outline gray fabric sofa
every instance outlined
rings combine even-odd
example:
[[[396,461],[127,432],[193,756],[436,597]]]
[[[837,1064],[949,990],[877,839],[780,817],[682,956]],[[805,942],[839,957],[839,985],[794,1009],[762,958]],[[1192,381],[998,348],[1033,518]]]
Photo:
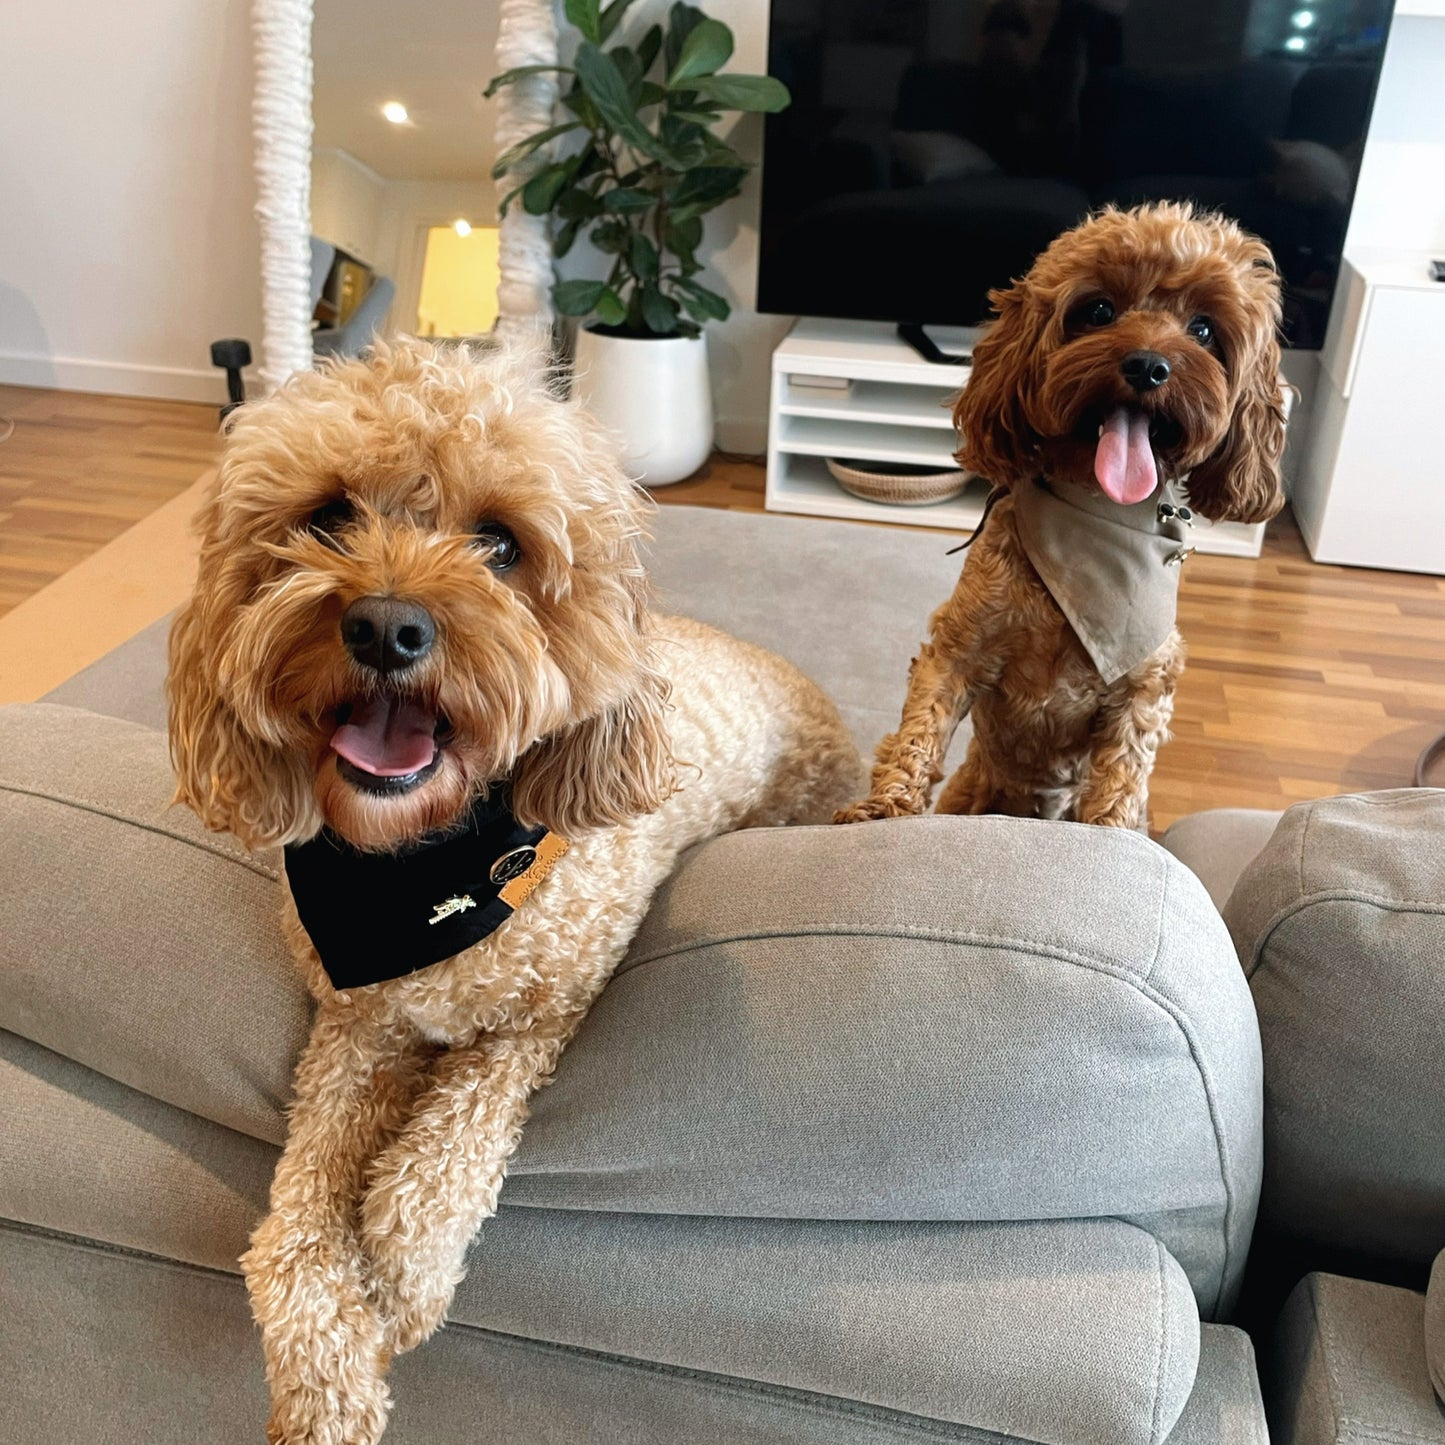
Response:
[[[1357,1080],[1348,1142],[1371,1150],[1363,1181],[1342,1153],[1322,1178],[1320,1132],[1333,1042],[1309,1006],[1310,909],[1285,902],[1297,823],[1225,814],[1187,820],[1160,847],[1139,836],[1027,820],[922,818],[848,829],[759,830],[715,840],[687,854],[536,1108],[495,1217],[480,1233],[447,1330],[395,1365],[395,1442],[1023,1441],[1047,1445],[1259,1445],[1269,1437],[1252,1343],[1232,1320],[1258,1296],[1249,1243],[1264,1237],[1391,1263],[1410,1286],[1445,1239],[1445,1148],[1427,1160],[1418,1057],[1407,1113]],[[258,1438],[265,1407],[259,1356],[235,1262],[263,1205],[308,1009],[276,924],[276,858],[250,856],[171,809],[159,694],[165,627],[157,626],[36,705],[0,710],[0,1415],[0,1440],[242,1441]],[[892,725],[922,620],[956,575],[940,536],[670,507],[657,517],[654,567],[662,602],[784,652],[832,691],[865,749]],[[1422,1294],[1312,1274],[1288,1306],[1264,1373],[1278,1439],[1377,1439],[1327,1430],[1332,1369],[1319,1346],[1320,1320],[1390,1318],[1393,1340],[1416,1342],[1424,1384],[1399,1409],[1430,1403]],[[1445,968],[1427,910],[1403,908],[1418,924],[1398,1012],[1427,1015]],[[1359,930],[1339,955],[1325,1016],[1335,1025],[1368,962],[1375,935]],[[1382,1038],[1360,1056],[1388,1089],[1410,1075]],[[1427,869],[1382,879],[1407,903],[1442,882]],[[1350,1224],[1362,1201],[1400,1217],[1374,1232]],[[1438,829],[1441,794],[1406,794],[1427,811],[1404,825]],[[1269,1080],[1292,1059],[1299,1081],[1282,1103]],[[1294,936],[1293,975],[1272,961]],[[1346,827],[1331,856],[1355,863]],[[1273,1180],[1272,1149],[1296,1172]]]

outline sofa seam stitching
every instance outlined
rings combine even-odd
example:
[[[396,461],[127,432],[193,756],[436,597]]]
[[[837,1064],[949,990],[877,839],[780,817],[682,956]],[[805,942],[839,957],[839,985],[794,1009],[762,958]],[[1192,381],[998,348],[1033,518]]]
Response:
[[[78,795],[70,795],[29,788],[9,782],[0,782],[0,791],[29,797],[61,807],[90,812],[128,826],[132,826],[236,864],[276,882],[280,880],[280,870],[273,870],[250,855],[221,848],[202,840],[194,839],[156,823],[152,823],[121,813],[94,800]]]
[[[1387,913],[1412,914],[1433,916],[1445,914],[1445,905],[1424,900],[1390,898],[1356,889],[1319,889],[1309,895],[1295,899],[1280,908],[1264,926],[1252,951],[1246,977],[1252,981],[1269,961],[1262,956],[1276,932],[1298,914],[1321,904],[1340,902],[1360,903]]]

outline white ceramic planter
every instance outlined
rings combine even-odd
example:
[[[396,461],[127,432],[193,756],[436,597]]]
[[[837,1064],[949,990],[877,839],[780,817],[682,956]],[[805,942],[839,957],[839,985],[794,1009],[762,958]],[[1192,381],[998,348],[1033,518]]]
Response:
[[[622,437],[627,470],[649,488],[685,480],[705,462],[713,447],[714,423],[705,336],[646,339],[603,335],[584,328],[578,331],[575,353],[574,394],[602,421]]]

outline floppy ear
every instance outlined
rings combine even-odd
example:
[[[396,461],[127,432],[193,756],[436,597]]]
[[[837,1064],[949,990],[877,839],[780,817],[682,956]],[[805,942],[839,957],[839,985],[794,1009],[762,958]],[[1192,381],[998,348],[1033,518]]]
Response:
[[[167,681],[170,753],[177,780],[173,801],[187,804],[210,830],[232,833],[249,848],[290,840],[298,825],[315,813],[309,778],[281,750],[250,734],[223,695],[218,662],[224,643],[222,619],[234,604],[219,588],[216,573],[222,549],[214,540],[213,526],[218,509],[214,501],[202,516],[206,534],[195,593],[178,614],[170,635]]]
[[[971,376],[954,403],[953,419],[961,441],[956,456],[962,466],[996,484],[1013,482],[1031,474],[1035,467],[1031,454],[1037,438],[1026,417],[1025,400],[1032,386],[1033,361],[1041,344],[1035,310],[1025,281],[1018,281],[1007,289],[989,293],[997,315],[974,349]]]
[[[602,712],[534,745],[520,760],[514,775],[512,805],[519,822],[544,826],[567,839],[585,830],[615,825],[658,808],[676,789],[676,768],[665,719],[669,686],[662,674],[646,665],[639,667],[633,687],[622,700]]]
[[[1186,487],[1192,507],[1212,521],[1263,522],[1278,514],[1285,501],[1279,463],[1287,440],[1280,366],[1280,349],[1274,330],[1278,315],[1277,280],[1271,279],[1277,294],[1274,307],[1260,307],[1269,313],[1261,322],[1262,337],[1242,363],[1229,431],[1217,452],[1190,472]]]

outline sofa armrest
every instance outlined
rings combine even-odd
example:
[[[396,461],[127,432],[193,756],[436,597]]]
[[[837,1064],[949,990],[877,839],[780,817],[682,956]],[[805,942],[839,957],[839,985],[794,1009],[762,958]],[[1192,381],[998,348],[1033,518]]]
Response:
[[[1260,1218],[1273,1234],[1302,1244],[1319,1259],[1350,1257],[1351,1273],[1364,1261],[1413,1267],[1422,1277],[1445,1236],[1445,1012],[1445,790],[1410,789],[1324,799],[1292,808],[1234,889],[1224,914],[1256,998],[1269,1083],[1265,1121],[1268,1169]]]

